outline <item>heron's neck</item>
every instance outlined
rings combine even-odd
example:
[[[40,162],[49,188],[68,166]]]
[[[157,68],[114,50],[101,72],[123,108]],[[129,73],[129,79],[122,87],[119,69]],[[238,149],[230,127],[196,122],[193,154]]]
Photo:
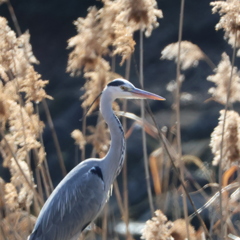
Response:
[[[107,171],[107,173],[102,175],[110,179],[106,179],[111,185],[115,178],[120,172],[122,168],[124,160],[125,154],[125,143],[124,132],[121,123],[112,110],[112,106],[113,98],[109,95],[107,93],[103,92],[100,103],[100,110],[110,130],[111,138],[111,143],[110,148],[107,154],[103,159],[104,165],[105,165],[103,170],[101,171]]]

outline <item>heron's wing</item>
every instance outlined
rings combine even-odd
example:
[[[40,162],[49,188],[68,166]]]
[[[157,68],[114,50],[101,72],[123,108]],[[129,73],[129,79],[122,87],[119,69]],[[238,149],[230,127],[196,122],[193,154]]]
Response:
[[[106,200],[104,185],[101,175],[101,169],[87,165],[82,167],[69,174],[59,185],[54,191],[44,206],[41,212],[33,232],[29,240],[59,240],[72,239],[82,231],[89,223],[95,219]]]

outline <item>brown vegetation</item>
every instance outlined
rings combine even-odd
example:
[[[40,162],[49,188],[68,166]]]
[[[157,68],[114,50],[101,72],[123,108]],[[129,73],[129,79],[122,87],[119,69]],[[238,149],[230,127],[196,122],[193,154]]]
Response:
[[[39,63],[32,51],[32,47],[30,43],[30,33],[27,32],[19,36],[9,27],[6,19],[0,16],[0,151],[4,167],[9,168],[11,175],[11,182],[6,182],[0,177],[0,240],[11,239],[26,239],[32,229],[40,209],[45,201],[44,194],[48,196],[52,190],[51,179],[49,175],[44,147],[41,135],[44,129],[44,123],[40,120],[37,106],[47,98],[52,99],[44,90],[49,81],[41,80],[41,75],[35,71],[34,65]],[[223,52],[221,61],[207,80],[213,82],[216,86],[209,89],[212,99],[226,107],[220,113],[219,121],[211,136],[210,146],[213,154],[212,165],[219,165],[220,172],[219,181],[212,176],[208,177],[209,185],[214,185],[218,182],[218,190],[210,199],[206,199],[206,203],[201,209],[195,209],[194,216],[201,218],[200,213],[210,205],[220,217],[220,221],[213,217],[210,229],[206,229],[205,224],[201,221],[201,228],[196,232],[190,222],[193,216],[189,216],[185,219],[177,218],[170,222],[161,210],[156,210],[155,217],[147,221],[142,234],[142,239],[151,240],[160,240],[173,239],[177,240],[207,238],[222,237],[226,239],[229,234],[236,235],[236,230],[232,221],[232,216],[239,213],[239,180],[230,180],[234,173],[239,172],[240,146],[240,117],[231,105],[240,100],[240,73],[226,53]],[[149,38],[154,28],[158,27],[158,19],[163,17],[162,11],[157,8],[156,0],[102,0],[104,6],[100,9],[93,7],[89,9],[86,18],[78,18],[74,23],[77,30],[77,35],[68,40],[68,46],[71,50],[66,71],[72,75],[78,75],[82,73],[85,78],[84,91],[82,106],[86,112],[91,105],[90,114],[98,105],[98,100],[91,106],[107,83],[118,76],[111,64],[106,60],[106,56],[111,57],[119,54],[122,58],[119,64],[123,65],[131,56],[135,49],[134,32],[140,30]],[[151,155],[149,160],[156,196],[162,194],[167,188],[161,173],[169,169],[170,163],[174,166],[176,176],[180,177],[177,160],[179,154],[176,144],[177,134],[175,130],[176,126],[172,126],[171,135],[168,139],[164,131],[160,131],[154,126],[132,115],[132,119],[141,126],[149,134],[157,139],[161,138],[162,146]],[[240,40],[240,4],[238,0],[211,2],[213,13],[220,13],[220,22],[216,26],[216,30],[224,29],[226,39],[239,54]],[[108,149],[110,142],[108,129],[99,115],[96,127],[86,125],[85,120],[81,130],[74,130],[71,134],[80,150],[84,153],[86,144],[92,145],[93,149],[92,156],[104,156]],[[192,67],[197,67],[199,60],[205,60],[213,68],[212,63],[198,46],[188,41],[168,45],[162,52],[162,59],[174,60],[180,64],[182,71]],[[115,192],[120,211],[127,226],[129,222],[126,196],[122,200],[117,183],[114,183]],[[207,170],[201,160],[195,157],[182,156],[183,165],[187,163],[186,159],[196,164],[203,172]],[[175,95],[180,86],[174,82],[168,86],[171,92]],[[174,190],[182,193],[187,190],[183,181],[182,188]],[[107,214],[105,214],[105,224],[102,233],[106,237],[106,222]],[[132,239],[131,233],[127,230],[126,239]],[[115,102],[114,108],[117,112],[121,107]],[[197,186],[199,193],[204,189]],[[131,135],[131,129],[125,129],[129,130],[127,136]],[[36,180],[32,177],[35,170]],[[33,161],[35,168],[30,168]],[[210,170],[206,175],[212,175]],[[186,192],[187,198],[191,196]]]

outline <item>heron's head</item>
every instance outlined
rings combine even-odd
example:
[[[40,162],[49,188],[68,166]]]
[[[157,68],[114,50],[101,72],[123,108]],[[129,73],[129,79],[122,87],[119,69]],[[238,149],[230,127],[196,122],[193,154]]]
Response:
[[[133,84],[128,81],[124,79],[115,79],[106,86],[104,90],[111,94],[113,97],[114,98],[119,98],[138,99],[147,99],[160,100],[164,100],[166,99],[162,97],[152,93],[136,88]]]

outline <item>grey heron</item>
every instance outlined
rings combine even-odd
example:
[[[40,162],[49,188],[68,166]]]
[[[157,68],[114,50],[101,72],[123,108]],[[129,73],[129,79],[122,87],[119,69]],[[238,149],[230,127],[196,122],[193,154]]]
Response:
[[[101,159],[88,159],[82,162],[70,171],[54,190],[44,205],[39,215],[34,228],[28,240],[76,240],[84,229],[98,216],[108,199],[111,186],[114,180],[120,172],[123,166],[125,151],[125,143],[124,132],[121,123],[112,110],[112,102],[117,98],[145,99],[166,100],[162,97],[157,95],[137,88],[127,80],[123,79],[115,79],[106,86],[101,94],[100,105],[100,111],[107,124],[110,129],[111,141],[111,145],[106,156]]]

